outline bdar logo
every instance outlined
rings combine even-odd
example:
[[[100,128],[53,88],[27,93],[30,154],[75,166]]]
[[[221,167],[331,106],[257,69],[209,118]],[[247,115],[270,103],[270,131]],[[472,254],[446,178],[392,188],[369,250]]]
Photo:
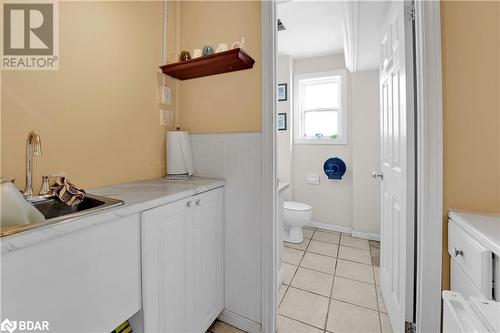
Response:
[[[17,322],[15,321],[10,321],[9,319],[5,319],[0,325],[0,331],[4,332],[7,331],[10,333],[13,333],[17,328]]]

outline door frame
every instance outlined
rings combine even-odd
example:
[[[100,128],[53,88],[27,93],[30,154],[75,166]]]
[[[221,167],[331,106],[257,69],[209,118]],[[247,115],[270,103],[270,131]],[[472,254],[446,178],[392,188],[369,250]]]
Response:
[[[416,118],[417,122],[416,131],[416,169],[416,208],[417,222],[415,316],[417,332],[439,332],[441,327],[442,236],[443,194],[443,134],[442,99],[440,2],[417,0],[415,4],[415,44]],[[278,267],[277,248],[277,215],[276,204],[277,192],[275,159],[276,88],[276,1],[261,1],[261,53],[262,65],[261,69],[262,109],[262,170],[263,174],[262,181],[262,307],[262,332],[271,333],[276,332],[276,283]]]
[[[415,59],[416,67],[415,74],[416,88],[417,154],[416,163],[417,171],[417,200],[416,211],[417,219],[416,296],[416,309],[415,318],[417,325],[417,332],[439,332],[441,328],[442,255],[443,180],[443,129],[442,96],[441,34],[440,11],[440,1],[432,1],[418,0],[415,4]]]

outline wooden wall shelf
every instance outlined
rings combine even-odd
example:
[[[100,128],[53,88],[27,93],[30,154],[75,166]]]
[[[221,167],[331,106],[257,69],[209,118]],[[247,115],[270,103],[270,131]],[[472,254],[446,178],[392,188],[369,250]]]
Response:
[[[252,68],[255,62],[253,58],[247,54],[244,50],[238,48],[222,52],[189,60],[161,66],[160,67],[163,73],[178,79],[181,80],[185,80],[236,71],[248,69]]]

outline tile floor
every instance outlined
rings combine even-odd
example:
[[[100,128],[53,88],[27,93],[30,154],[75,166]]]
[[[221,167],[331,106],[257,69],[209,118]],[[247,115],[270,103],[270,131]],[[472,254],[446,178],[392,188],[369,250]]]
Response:
[[[278,293],[278,333],[383,333],[392,332],[384,302],[382,298],[378,281],[380,247],[378,242],[354,238],[347,234],[327,231],[316,228],[304,227],[304,242],[300,244],[285,243],[282,261],[283,267],[283,284]],[[245,333],[223,322],[218,321],[210,328],[209,333]]]
[[[283,284],[279,291],[278,300],[278,332],[283,333],[349,333],[365,333],[372,332],[381,333],[392,332],[378,283],[379,261],[379,242],[370,241],[352,237],[348,234],[340,233],[304,227],[304,242],[300,244],[285,243],[282,261],[283,265]]]

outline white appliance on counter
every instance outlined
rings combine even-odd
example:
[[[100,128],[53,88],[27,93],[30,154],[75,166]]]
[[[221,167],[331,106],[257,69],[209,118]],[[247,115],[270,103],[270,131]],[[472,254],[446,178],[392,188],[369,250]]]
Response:
[[[487,299],[494,299],[500,302],[500,215],[471,213],[467,212],[453,211],[449,211],[448,234],[448,251],[451,257],[451,290],[461,293],[466,300],[472,297]],[[497,286],[495,289],[495,279]]]
[[[450,211],[448,225],[448,251],[451,257],[451,291],[443,291],[443,333],[472,332],[500,332],[500,281],[500,215],[472,213],[457,211]]]
[[[473,297],[467,302],[460,293],[449,291],[443,291],[443,304],[444,308],[443,315],[443,333],[456,333],[461,332],[474,333],[478,332],[485,333],[495,333],[500,332],[500,303],[492,300],[480,299]]]

